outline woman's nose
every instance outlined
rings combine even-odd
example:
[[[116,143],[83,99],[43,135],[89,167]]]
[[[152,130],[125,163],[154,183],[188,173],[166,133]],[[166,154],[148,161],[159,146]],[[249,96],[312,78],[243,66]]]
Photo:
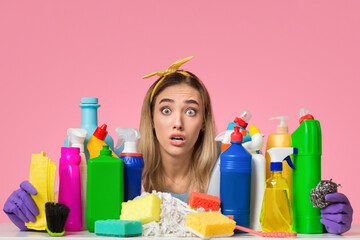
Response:
[[[183,124],[182,119],[180,114],[178,114],[175,116],[174,117],[173,129],[182,130],[183,130]]]

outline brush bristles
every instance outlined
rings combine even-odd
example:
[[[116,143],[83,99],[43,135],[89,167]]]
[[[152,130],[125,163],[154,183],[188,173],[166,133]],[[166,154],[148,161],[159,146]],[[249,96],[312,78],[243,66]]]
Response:
[[[69,214],[70,210],[66,205],[58,203],[48,202],[45,205],[45,209],[47,225],[48,230],[52,232],[53,233],[60,233],[64,231],[64,227]]]

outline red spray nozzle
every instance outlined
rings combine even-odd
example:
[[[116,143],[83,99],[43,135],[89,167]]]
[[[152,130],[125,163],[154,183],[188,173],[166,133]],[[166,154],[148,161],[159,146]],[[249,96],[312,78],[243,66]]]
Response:
[[[241,142],[243,141],[243,137],[241,133],[240,132],[240,127],[238,126],[234,126],[234,131],[231,135],[231,142]]]
[[[106,130],[107,129],[107,125],[105,124],[104,123],[101,127],[97,127],[93,134],[93,136],[94,136],[99,139],[104,141],[104,140],[106,137],[108,133]]]

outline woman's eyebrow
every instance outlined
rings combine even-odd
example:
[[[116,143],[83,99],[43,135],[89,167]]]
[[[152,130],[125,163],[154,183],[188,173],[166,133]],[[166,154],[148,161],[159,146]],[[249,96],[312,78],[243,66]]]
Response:
[[[165,98],[161,100],[160,100],[159,104],[163,102],[169,102],[173,103],[175,101],[173,99]]]
[[[195,100],[185,100],[184,102],[188,104],[192,104],[191,103],[195,104],[199,106],[199,103]]]

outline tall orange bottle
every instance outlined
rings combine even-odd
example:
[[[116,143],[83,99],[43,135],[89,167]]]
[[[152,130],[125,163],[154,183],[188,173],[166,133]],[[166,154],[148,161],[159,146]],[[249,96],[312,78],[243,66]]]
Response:
[[[279,117],[274,117],[269,119],[269,120],[273,120],[277,119],[280,120],[280,124],[277,127],[277,132],[268,136],[266,148],[266,157],[265,155],[266,161],[266,179],[269,179],[271,176],[270,165],[271,159],[269,154],[267,151],[268,150],[275,147],[291,147],[291,135],[288,131],[288,127],[286,124],[286,120],[291,118],[290,117],[284,116],[277,116]],[[289,188],[290,201],[292,202],[292,170],[291,168],[286,161],[282,163],[283,167],[282,176],[287,180]]]

